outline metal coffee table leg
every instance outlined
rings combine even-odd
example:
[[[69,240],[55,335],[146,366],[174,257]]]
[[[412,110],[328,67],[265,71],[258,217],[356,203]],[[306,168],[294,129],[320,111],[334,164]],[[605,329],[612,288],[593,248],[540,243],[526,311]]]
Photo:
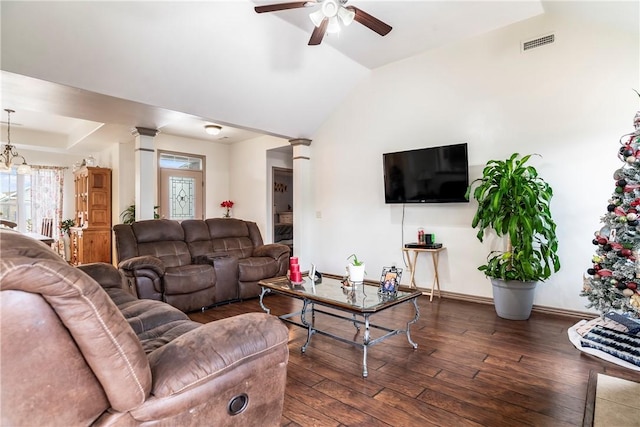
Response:
[[[369,315],[365,313],[364,317],[364,321],[365,327],[363,341],[363,376],[364,378],[368,377],[367,357],[367,353],[368,347],[370,343],[370,328]]]
[[[312,323],[309,323],[306,319],[307,308],[309,304],[309,301],[305,299],[303,302],[303,307],[301,313],[301,321],[303,325],[307,328],[307,339],[305,343],[301,348],[301,352],[304,353],[306,352],[306,349],[310,342],[312,336],[315,332],[313,325],[315,321],[315,312],[314,308],[313,303],[311,303],[312,311]]]
[[[263,303],[263,299],[265,295],[271,292],[271,290],[267,288],[263,287],[262,288],[260,296],[259,303],[262,309],[268,314],[270,314],[270,309],[266,307]]]
[[[412,300],[415,310],[415,316],[412,320],[407,323],[406,332],[407,338],[409,342],[415,350],[418,346],[418,344],[414,342],[411,338],[410,331],[410,325],[415,323],[418,321],[419,317],[419,309],[417,303],[417,297]]]

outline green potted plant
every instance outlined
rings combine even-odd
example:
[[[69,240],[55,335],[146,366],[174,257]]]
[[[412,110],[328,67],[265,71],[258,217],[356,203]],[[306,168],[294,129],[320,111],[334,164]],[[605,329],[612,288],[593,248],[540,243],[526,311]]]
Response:
[[[351,260],[349,265],[346,267],[348,268],[349,280],[352,282],[363,282],[365,274],[365,263],[357,258],[356,254],[351,254],[346,260]]]
[[[528,320],[531,311],[536,284],[549,278],[552,273],[560,270],[560,262],[557,254],[558,244],[556,233],[556,225],[551,216],[550,205],[553,194],[551,187],[539,176],[534,166],[526,165],[532,155],[521,156],[516,152],[506,160],[491,160],[486,164],[481,177],[472,181],[466,192],[467,200],[471,195],[479,203],[472,221],[472,228],[478,228],[477,238],[482,242],[486,231],[492,231],[499,237],[504,238],[505,250],[493,251],[487,256],[487,263],[478,267],[492,282],[496,312],[501,317],[514,320]]]
[[[131,224],[135,222],[136,210],[135,204],[131,204],[126,209],[121,212],[120,216],[124,224]],[[154,219],[159,219],[159,215],[157,212],[158,206],[154,206]]]
[[[71,236],[70,235],[70,228],[74,227],[75,225],[75,220],[71,218],[63,220],[60,224],[60,228],[63,235]]]

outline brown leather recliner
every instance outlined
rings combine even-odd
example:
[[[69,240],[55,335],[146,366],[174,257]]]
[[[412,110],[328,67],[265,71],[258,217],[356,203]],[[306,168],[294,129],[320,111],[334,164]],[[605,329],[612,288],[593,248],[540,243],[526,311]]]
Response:
[[[163,219],[138,221],[129,225],[119,224],[114,226],[118,267],[128,279],[131,287],[138,297],[164,301],[186,312],[200,309],[221,303],[258,296],[260,291],[257,281],[286,274],[290,250],[289,246],[278,244],[264,244],[260,231],[255,223],[238,219],[216,218],[215,219],[175,221]]]
[[[288,330],[277,318],[261,313],[250,313],[201,325],[192,321],[182,312],[163,302],[137,299],[125,290],[122,274],[110,264],[90,264],[76,268],[70,266],[46,246],[15,231],[0,229],[0,259],[1,371],[0,425],[83,425],[106,426],[165,425],[259,426],[280,424],[288,357]]]

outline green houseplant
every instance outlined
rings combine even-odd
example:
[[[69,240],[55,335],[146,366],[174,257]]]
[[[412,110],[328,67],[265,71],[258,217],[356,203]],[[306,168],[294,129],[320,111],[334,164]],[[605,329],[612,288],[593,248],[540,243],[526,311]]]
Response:
[[[65,235],[70,236],[70,228],[74,227],[75,225],[75,220],[72,218],[71,218],[63,220],[60,224],[60,226],[61,232]]]
[[[528,318],[533,304],[533,293],[537,282],[545,280],[560,269],[560,262],[557,254],[558,246],[555,223],[550,212],[550,204],[553,194],[551,187],[539,176],[534,166],[526,165],[532,155],[521,156],[516,152],[506,160],[491,160],[486,164],[481,177],[473,181],[467,189],[466,198],[472,196],[479,203],[472,221],[472,228],[478,228],[477,238],[482,242],[486,231],[493,231],[499,237],[505,239],[505,250],[491,252],[487,258],[487,263],[477,268],[492,280],[496,310],[500,317],[522,320]],[[500,288],[513,289],[507,293],[507,301],[522,306],[522,313],[514,313],[518,307],[507,307],[503,310],[497,304],[503,301],[503,296],[495,294]]]
[[[352,282],[363,282],[365,274],[365,265],[364,261],[359,260],[356,254],[352,254],[346,259],[351,261],[348,266],[349,280]]]
[[[136,212],[136,208],[135,204],[131,204],[126,209],[121,212],[120,216],[124,224],[132,224],[135,220]],[[154,206],[154,219],[159,219],[159,215],[157,212],[158,206]]]

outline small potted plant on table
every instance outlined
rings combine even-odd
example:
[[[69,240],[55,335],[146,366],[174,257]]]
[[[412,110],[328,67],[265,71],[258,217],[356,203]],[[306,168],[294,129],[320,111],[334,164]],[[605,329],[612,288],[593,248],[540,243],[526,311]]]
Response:
[[[472,222],[472,227],[479,228],[477,238],[482,242],[486,230],[492,230],[496,235],[505,239],[505,251],[492,251],[487,258],[487,263],[477,268],[492,281],[495,307],[498,316],[513,320],[524,320],[529,318],[533,303],[536,283],[545,280],[560,269],[560,262],[557,254],[558,246],[556,227],[550,212],[550,204],[553,193],[551,187],[540,177],[534,167],[526,164],[532,155],[521,156],[517,152],[505,161],[490,160],[485,167],[481,178],[473,180],[466,193],[467,200],[471,194],[478,203],[478,207]]]
[[[350,281],[356,283],[360,283],[364,281],[365,271],[365,265],[364,261],[359,260],[355,254],[351,254],[346,260],[351,260],[350,264],[347,267]]]

